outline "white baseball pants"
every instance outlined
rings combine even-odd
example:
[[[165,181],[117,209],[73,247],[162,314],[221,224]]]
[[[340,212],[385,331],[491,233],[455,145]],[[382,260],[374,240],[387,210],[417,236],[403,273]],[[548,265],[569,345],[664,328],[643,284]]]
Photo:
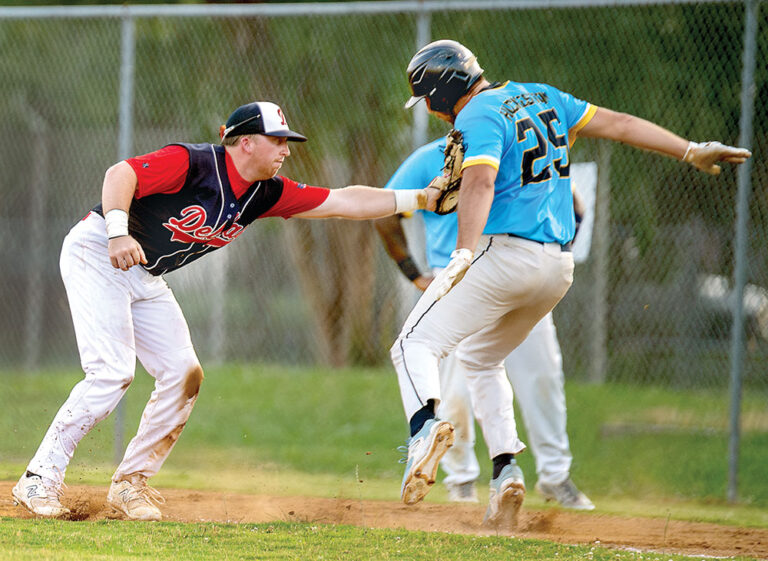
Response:
[[[137,434],[128,445],[123,459],[112,478],[115,482],[129,475],[138,474],[150,477],[157,472],[175,444],[192,410],[204,375],[193,349],[187,323],[170,289],[162,278],[153,276],[137,265],[126,272],[113,268],[109,260],[104,218],[91,212],[86,218],[74,226],[63,242],[60,267],[70,306],[82,366],[86,377],[77,384],[55,417],[38,450],[28,466],[29,471],[61,483],[77,444],[99,422],[109,415],[123,396],[134,377],[137,356],[155,382],[155,387],[143,413]]]
[[[475,417],[473,413],[472,402],[464,371],[460,366],[454,352],[450,352],[439,364],[442,401],[436,411],[438,418],[452,422],[455,430],[453,445],[443,457],[440,464],[446,474],[444,481],[447,484],[461,484],[477,480],[480,474],[480,468],[474,448],[476,440],[475,431]]]
[[[474,408],[492,458],[503,453],[518,453],[526,447],[518,438],[514,417],[512,390],[502,362],[528,335],[531,330],[562,298],[573,281],[573,260],[571,252],[563,252],[559,244],[544,244],[505,235],[483,236],[475,253],[476,257],[463,279],[442,299],[435,302],[433,284],[426,290],[407,319],[401,332],[391,349],[391,355],[398,377],[407,420],[432,398],[439,405],[441,399],[439,361],[456,347],[457,355],[473,384]]]
[[[503,362],[514,393],[515,403],[527,430],[529,444],[534,457],[538,479],[544,483],[558,484],[569,477],[572,460],[566,426],[566,405],[561,353],[551,312],[534,326],[528,336]],[[442,459],[441,466],[447,474],[445,483],[463,483],[476,480],[479,475],[479,467],[474,452],[475,437],[473,427],[474,421],[471,411],[470,391],[461,364],[450,355],[441,363],[441,386],[443,399],[438,416],[452,422],[457,427],[454,444]],[[458,430],[469,425],[473,430]]]

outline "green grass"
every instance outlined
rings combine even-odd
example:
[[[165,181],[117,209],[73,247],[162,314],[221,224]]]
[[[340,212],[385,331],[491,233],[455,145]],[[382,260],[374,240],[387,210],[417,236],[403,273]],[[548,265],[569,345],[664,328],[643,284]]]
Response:
[[[229,365],[208,369],[196,408],[176,448],[154,481],[157,486],[199,488],[288,495],[295,494],[397,500],[402,467],[396,447],[404,443],[407,431],[394,372],[388,369],[316,369],[255,365]],[[751,428],[743,433],[740,479],[743,501],[733,506],[724,501],[727,476],[727,395],[721,392],[687,392],[615,385],[596,386],[568,383],[569,436],[574,457],[572,476],[604,513],[654,516],[768,527],[768,481],[763,474],[768,461],[768,437],[761,420],[765,415],[764,396],[746,396],[743,413]],[[0,431],[12,437],[0,439],[0,479],[16,479],[36,448],[57,409],[80,376],[77,371],[45,371],[30,375],[4,371],[0,405],[7,413],[0,417]],[[111,471],[114,414],[81,442],[67,476],[68,482],[106,485]],[[153,383],[147,373],[139,372],[125,399],[127,436],[133,435]],[[535,478],[532,454],[518,456],[531,488]],[[482,441],[477,446],[484,482],[490,477],[490,464]],[[533,491],[525,501],[531,509],[544,506]],[[426,500],[441,501],[446,497],[439,485]]]
[[[156,486],[268,494],[398,500],[401,466],[396,448],[407,436],[395,376],[389,369],[308,369],[258,365],[229,365],[208,369],[197,406],[175,450],[153,482]],[[636,515],[768,527],[768,487],[763,468],[768,461],[762,396],[746,396],[742,450],[741,488],[749,491],[740,505],[729,505],[724,501],[727,464],[727,395],[713,392],[681,392],[613,385],[597,386],[568,383],[569,434],[574,455],[573,477],[598,505],[597,514]],[[209,524],[89,522],[1,519],[0,524],[0,560],[185,559],[548,559],[677,560],[691,557],[618,551],[588,546],[569,546],[541,541],[305,524]],[[15,480],[35,450],[56,411],[81,375],[74,370],[28,373],[2,372],[4,390],[0,395],[0,430],[11,437],[0,439],[0,479]],[[112,471],[114,415],[102,423],[81,442],[66,478],[70,482],[106,486]],[[125,397],[126,434],[132,436],[152,386],[151,378],[141,371]],[[519,457],[531,486],[535,479],[532,457],[528,452]],[[491,465],[481,442],[477,448],[485,481]],[[546,508],[533,491],[526,499],[526,508]],[[426,501],[445,501],[445,491],[438,484]],[[488,497],[481,486],[481,501]]]
[[[572,546],[537,540],[471,536],[428,532],[370,529],[342,526],[281,523],[263,524],[232,524],[126,523],[111,521],[81,524],[51,520],[17,520],[5,518],[0,520],[0,558],[10,561],[25,560],[36,561],[52,559],[77,561],[134,559],[213,560],[393,560],[404,561],[421,559],[449,561],[515,559],[606,560],[619,561],[700,559],[695,557],[610,550],[592,546]]]

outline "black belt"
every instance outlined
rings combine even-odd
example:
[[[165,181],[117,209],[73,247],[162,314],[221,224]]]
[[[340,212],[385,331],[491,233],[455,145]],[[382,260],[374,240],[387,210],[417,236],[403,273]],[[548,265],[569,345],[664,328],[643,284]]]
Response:
[[[537,240],[531,240],[515,234],[507,233],[507,236],[526,240],[541,244],[541,245],[545,245],[546,242],[542,242]],[[560,244],[561,251],[566,252],[572,252],[572,242],[570,241],[565,244]]]

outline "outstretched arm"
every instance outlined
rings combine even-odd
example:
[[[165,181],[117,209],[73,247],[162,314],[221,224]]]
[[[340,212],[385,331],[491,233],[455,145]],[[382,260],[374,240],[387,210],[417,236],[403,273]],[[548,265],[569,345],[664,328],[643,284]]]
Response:
[[[383,217],[398,213],[421,209],[433,210],[440,191],[433,188],[406,190],[386,190],[367,186],[355,185],[337,189],[331,190],[327,199],[317,207],[293,216],[301,218],[323,218],[370,219]]]
[[[425,290],[433,278],[430,272],[425,274],[420,272],[411,255],[408,246],[400,215],[394,215],[375,220],[374,225],[383,242],[388,255],[395,261],[403,274],[421,290]]]
[[[107,227],[109,257],[112,266],[126,271],[131,267],[140,263],[146,264],[147,260],[142,247],[128,232],[128,214],[137,186],[137,177],[132,167],[126,161],[122,161],[109,168],[105,174],[102,190],[102,207]]]
[[[742,163],[752,155],[748,150],[724,145],[718,142],[699,143],[691,142],[662,127],[644,119],[624,113],[620,113],[604,108],[598,108],[594,116],[578,133],[578,137],[604,138],[628,144],[635,147],[660,153],[689,163],[701,171],[715,175],[720,173],[721,169],[715,162]]]

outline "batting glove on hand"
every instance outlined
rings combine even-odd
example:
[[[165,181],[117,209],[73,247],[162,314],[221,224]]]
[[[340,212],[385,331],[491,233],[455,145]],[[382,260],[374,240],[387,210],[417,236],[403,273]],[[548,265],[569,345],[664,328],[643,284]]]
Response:
[[[751,156],[751,152],[745,149],[728,146],[716,141],[712,141],[703,143],[690,142],[682,161],[689,163],[696,168],[707,173],[714,175],[718,175],[721,171],[721,167],[715,164],[715,162],[725,162],[737,164],[743,163]]]
[[[438,300],[444,296],[463,278],[471,263],[473,258],[473,253],[470,249],[463,248],[452,251],[451,255],[451,260],[447,266],[438,274],[432,282],[431,286],[435,286],[435,300]]]

